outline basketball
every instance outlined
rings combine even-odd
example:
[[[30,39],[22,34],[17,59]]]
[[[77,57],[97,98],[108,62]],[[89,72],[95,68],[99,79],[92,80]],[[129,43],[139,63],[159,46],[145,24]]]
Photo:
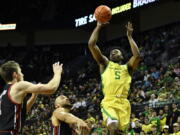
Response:
[[[97,21],[101,23],[105,23],[111,20],[112,16],[112,14],[111,10],[108,6],[104,5],[99,5],[101,6],[98,6],[95,10],[94,14]]]

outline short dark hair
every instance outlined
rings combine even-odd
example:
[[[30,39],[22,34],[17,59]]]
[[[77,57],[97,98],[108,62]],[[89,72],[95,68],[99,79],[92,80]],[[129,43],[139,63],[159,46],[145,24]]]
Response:
[[[1,77],[5,80],[4,81],[8,82],[13,80],[13,75],[12,77],[13,73],[14,72],[18,72],[18,67],[20,67],[18,63],[14,61],[7,61],[7,62],[1,65],[0,69],[0,73]]]
[[[108,47],[108,52],[110,52],[115,49],[117,49],[121,51],[123,53],[124,52],[123,48],[122,48],[118,46],[113,46],[109,48]]]

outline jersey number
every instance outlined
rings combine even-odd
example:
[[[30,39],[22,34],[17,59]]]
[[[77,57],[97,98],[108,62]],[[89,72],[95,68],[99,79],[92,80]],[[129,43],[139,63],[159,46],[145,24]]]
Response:
[[[115,79],[120,79],[120,71],[115,71]]]
[[[2,111],[1,108],[2,110],[1,105],[2,101],[2,97],[6,94],[7,90],[3,91],[3,92],[0,96],[0,115],[2,115]]]

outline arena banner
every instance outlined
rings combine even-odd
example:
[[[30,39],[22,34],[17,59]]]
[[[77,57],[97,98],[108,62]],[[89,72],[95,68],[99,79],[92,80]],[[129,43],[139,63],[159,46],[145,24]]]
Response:
[[[153,3],[159,0],[133,0],[133,8],[135,8],[143,6],[148,4]]]
[[[0,24],[0,31],[7,30],[15,30],[16,28],[16,24],[15,23],[13,24]]]

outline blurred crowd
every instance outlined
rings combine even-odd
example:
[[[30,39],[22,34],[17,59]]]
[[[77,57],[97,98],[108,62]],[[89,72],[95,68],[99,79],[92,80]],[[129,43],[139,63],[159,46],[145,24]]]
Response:
[[[105,135],[109,133],[102,122],[100,103],[103,96],[101,89],[101,81],[98,67],[90,54],[87,50],[87,45],[82,45],[74,47],[72,46],[69,47],[65,46],[45,46],[13,47],[11,44],[1,50],[0,64],[8,60],[15,60],[21,64],[23,71],[25,75],[25,79],[34,83],[47,82],[51,77],[52,73],[51,64],[56,61],[64,62],[64,69],[61,84],[57,92],[53,95],[46,96],[42,95],[39,95],[30,113],[28,113],[25,127],[23,129],[23,135],[49,135],[51,130],[51,123],[50,121],[51,115],[54,109],[54,101],[57,96],[62,94],[68,96],[73,105],[72,112],[77,116],[85,120],[91,128],[91,135]],[[138,68],[133,75],[132,85],[130,90],[128,99],[130,100],[132,108],[131,121],[129,127],[129,135],[160,135],[162,134],[167,135],[171,134],[176,135],[180,135],[180,68],[180,42],[180,24],[174,24],[133,35],[140,49],[142,59]],[[121,38],[106,42],[98,43],[103,50],[103,53],[108,55],[107,52],[112,46],[120,46],[124,54],[125,60],[129,60],[131,53],[128,41],[126,37],[121,37]],[[102,46],[100,44],[108,44]]]

